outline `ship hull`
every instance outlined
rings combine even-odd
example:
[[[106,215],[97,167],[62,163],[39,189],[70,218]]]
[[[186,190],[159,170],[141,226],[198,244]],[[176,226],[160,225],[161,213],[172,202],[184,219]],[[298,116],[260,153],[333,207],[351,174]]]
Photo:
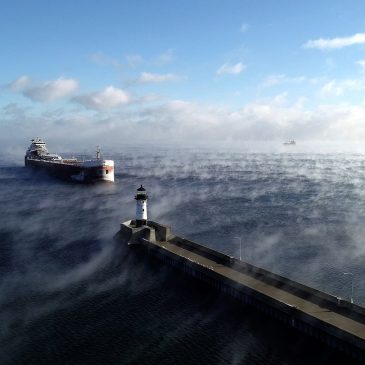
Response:
[[[91,161],[83,163],[69,163],[49,161],[45,161],[34,159],[25,158],[25,166],[40,171],[44,172],[50,176],[69,181],[73,181],[82,183],[103,182],[114,182],[114,165],[113,161]]]

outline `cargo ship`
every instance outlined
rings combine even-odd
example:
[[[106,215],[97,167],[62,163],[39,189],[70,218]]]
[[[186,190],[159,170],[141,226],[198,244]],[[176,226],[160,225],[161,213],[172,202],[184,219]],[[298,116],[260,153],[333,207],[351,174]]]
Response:
[[[283,145],[288,146],[292,146],[296,145],[296,141],[294,140],[291,140],[284,142]]]
[[[82,160],[74,158],[66,159],[63,158],[57,154],[49,153],[44,142],[41,138],[38,137],[31,140],[31,143],[26,152],[25,157],[25,166],[44,171],[49,175],[65,180],[87,183],[101,181],[110,182],[114,182],[114,160],[105,160],[101,158],[100,148],[97,146],[96,159]]]

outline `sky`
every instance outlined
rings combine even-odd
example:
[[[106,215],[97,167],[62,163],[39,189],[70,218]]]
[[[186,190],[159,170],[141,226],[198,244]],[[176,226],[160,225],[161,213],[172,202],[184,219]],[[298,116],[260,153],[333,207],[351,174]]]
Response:
[[[248,141],[283,141],[289,139],[300,141],[336,141],[363,143],[365,139],[365,1],[349,1],[231,0],[227,1],[201,0],[177,2],[164,0],[49,1],[1,0],[0,25],[0,123],[1,129],[0,140],[3,145],[26,147],[30,138],[40,136],[60,146],[98,144],[122,145],[151,143],[164,144],[244,143]]]

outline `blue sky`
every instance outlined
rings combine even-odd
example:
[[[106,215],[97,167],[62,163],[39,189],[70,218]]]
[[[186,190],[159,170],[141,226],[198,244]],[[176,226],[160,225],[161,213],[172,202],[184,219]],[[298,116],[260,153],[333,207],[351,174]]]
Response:
[[[112,133],[114,137],[129,139],[141,125],[147,132],[141,139],[204,140],[281,140],[286,138],[336,140],[363,140],[365,136],[365,2],[361,1],[199,1],[174,2],[170,1],[13,1],[1,1],[0,24],[1,68],[0,121],[10,137],[28,138],[30,133],[42,134],[55,140],[68,135],[70,130],[79,131],[85,140],[96,140],[98,135]]]

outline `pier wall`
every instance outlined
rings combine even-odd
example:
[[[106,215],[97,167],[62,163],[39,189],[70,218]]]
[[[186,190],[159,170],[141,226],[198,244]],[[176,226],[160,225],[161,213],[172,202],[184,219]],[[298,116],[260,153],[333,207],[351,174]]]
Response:
[[[253,307],[267,315],[323,343],[340,351],[361,362],[365,362],[365,312],[364,308],[263,269],[236,259],[230,256],[181,237],[173,235],[169,227],[148,220],[148,225],[137,229],[132,220],[121,224],[121,229],[117,235],[130,246],[137,248],[159,260],[224,293],[229,295],[242,303]],[[244,285],[243,275],[248,280],[254,279],[255,285]],[[333,314],[331,319],[327,312]],[[322,312],[319,316],[316,311]],[[292,303],[298,303],[299,307]]]
[[[174,241],[175,245],[186,248],[190,251],[195,252],[205,257],[214,259],[224,265],[231,267],[240,272],[248,272],[255,277],[276,287],[285,289],[285,290],[303,298],[310,298],[311,301],[322,305],[325,303],[334,308],[342,307],[342,313],[351,312],[351,315],[361,317],[365,316],[365,308],[359,306],[344,299],[318,290],[266,270],[238,260],[230,256],[189,240],[183,238],[179,238]]]
[[[234,298],[244,304],[251,306],[269,316],[319,341],[344,353],[358,361],[365,362],[363,343],[352,336],[349,336],[337,328],[303,313],[296,308],[285,303],[282,303],[260,294],[251,290],[217,274],[209,269],[202,266],[185,258],[174,255],[160,247],[152,244],[147,240],[143,240],[142,243],[148,254],[206,284]]]

